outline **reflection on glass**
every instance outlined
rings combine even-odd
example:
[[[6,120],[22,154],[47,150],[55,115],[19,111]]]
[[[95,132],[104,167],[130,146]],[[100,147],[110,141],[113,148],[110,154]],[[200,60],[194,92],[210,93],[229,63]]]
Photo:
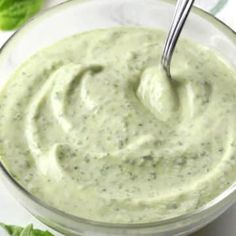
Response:
[[[215,15],[216,14],[224,7],[228,0],[196,0],[195,3],[196,6],[201,8],[209,12],[210,12]]]

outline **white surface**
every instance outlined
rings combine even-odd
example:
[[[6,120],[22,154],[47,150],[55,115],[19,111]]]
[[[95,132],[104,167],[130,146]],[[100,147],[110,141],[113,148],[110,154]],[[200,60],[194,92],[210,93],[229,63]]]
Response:
[[[17,202],[8,192],[3,185],[0,179],[0,221],[9,224],[13,224],[25,226],[29,224],[29,223],[33,223],[36,228],[47,229],[53,232],[52,230],[48,228],[33,217],[21,206]],[[230,209],[223,215],[214,222],[202,230],[192,235],[193,236],[236,236],[236,205],[235,205]],[[218,14],[218,17],[228,24],[236,30],[236,17],[235,13],[236,5],[236,0],[229,0],[228,4],[224,10]],[[0,32],[0,46],[3,45],[5,41],[9,38],[12,32]],[[64,0],[52,0],[46,5],[50,6],[54,5],[63,1]],[[6,234],[4,231],[0,229],[0,236],[5,236]],[[54,232],[55,236],[59,236],[60,234]]]

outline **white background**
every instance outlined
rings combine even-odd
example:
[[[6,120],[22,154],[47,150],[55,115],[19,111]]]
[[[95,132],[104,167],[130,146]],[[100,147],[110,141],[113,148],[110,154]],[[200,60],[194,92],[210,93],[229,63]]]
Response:
[[[23,207],[19,205],[16,201],[8,192],[5,188],[0,179],[0,222],[25,226],[30,223],[33,223],[36,228],[47,229],[53,232],[53,231],[42,224],[28,213]],[[214,222],[202,230],[192,235],[193,236],[236,236],[236,204],[223,215]],[[221,11],[217,16],[229,25],[236,30],[236,0],[229,0],[229,2],[222,12]],[[3,44],[12,33],[13,32],[0,32],[0,46]],[[63,2],[63,0],[51,0],[46,6],[51,6],[57,3]],[[4,236],[6,235],[4,231],[0,229],[0,236]],[[61,235],[55,232],[54,232],[56,236]]]

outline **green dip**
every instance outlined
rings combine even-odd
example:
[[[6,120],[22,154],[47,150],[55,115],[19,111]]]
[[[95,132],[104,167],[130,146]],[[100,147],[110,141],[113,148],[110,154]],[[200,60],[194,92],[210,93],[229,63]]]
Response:
[[[149,29],[119,27],[110,29],[99,30],[73,36],[37,53],[20,67],[2,89],[0,95],[0,152],[2,161],[11,174],[31,193],[53,207],[74,215],[98,221],[120,223],[148,222],[170,218],[187,213],[204,205],[224,191],[236,181],[236,72],[212,50],[185,40],[180,41],[175,52],[172,69],[173,81],[169,81],[158,65],[160,60],[165,34],[161,31]]]

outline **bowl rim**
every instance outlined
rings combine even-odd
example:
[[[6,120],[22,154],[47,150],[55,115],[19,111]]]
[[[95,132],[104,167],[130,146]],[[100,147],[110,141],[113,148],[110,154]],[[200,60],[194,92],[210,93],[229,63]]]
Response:
[[[225,6],[228,2],[228,0],[219,0],[218,2],[214,7],[209,10],[210,13],[214,15],[218,14]]]
[[[236,193],[236,182],[219,195],[209,202],[201,207],[188,213],[168,219],[157,221],[150,222],[146,223],[110,223],[97,221],[84,218],[73,215],[65,212],[49,205],[35,196],[24,188],[10,173],[4,165],[3,161],[0,155],[0,171],[3,175],[19,192],[39,206],[44,209],[60,217],[68,219],[78,223],[93,226],[105,228],[118,229],[141,229],[164,226],[176,223],[182,221],[187,220],[193,217],[197,217],[211,209],[229,197],[234,193]],[[42,17],[52,14],[61,8],[67,6],[81,4],[85,4],[88,2],[92,2],[97,0],[69,0],[69,1],[61,3],[48,9],[44,10],[35,17],[34,17],[28,22],[10,36],[3,45],[0,49],[0,56],[3,51],[8,45],[15,37],[17,35],[24,31],[27,26],[34,22],[34,20],[38,20]],[[229,38],[236,44],[236,32],[230,27],[222,21],[212,14],[199,8],[194,6],[192,10],[195,14],[203,18],[214,25],[214,26]],[[173,5],[175,4],[175,0],[157,0],[164,3]]]

